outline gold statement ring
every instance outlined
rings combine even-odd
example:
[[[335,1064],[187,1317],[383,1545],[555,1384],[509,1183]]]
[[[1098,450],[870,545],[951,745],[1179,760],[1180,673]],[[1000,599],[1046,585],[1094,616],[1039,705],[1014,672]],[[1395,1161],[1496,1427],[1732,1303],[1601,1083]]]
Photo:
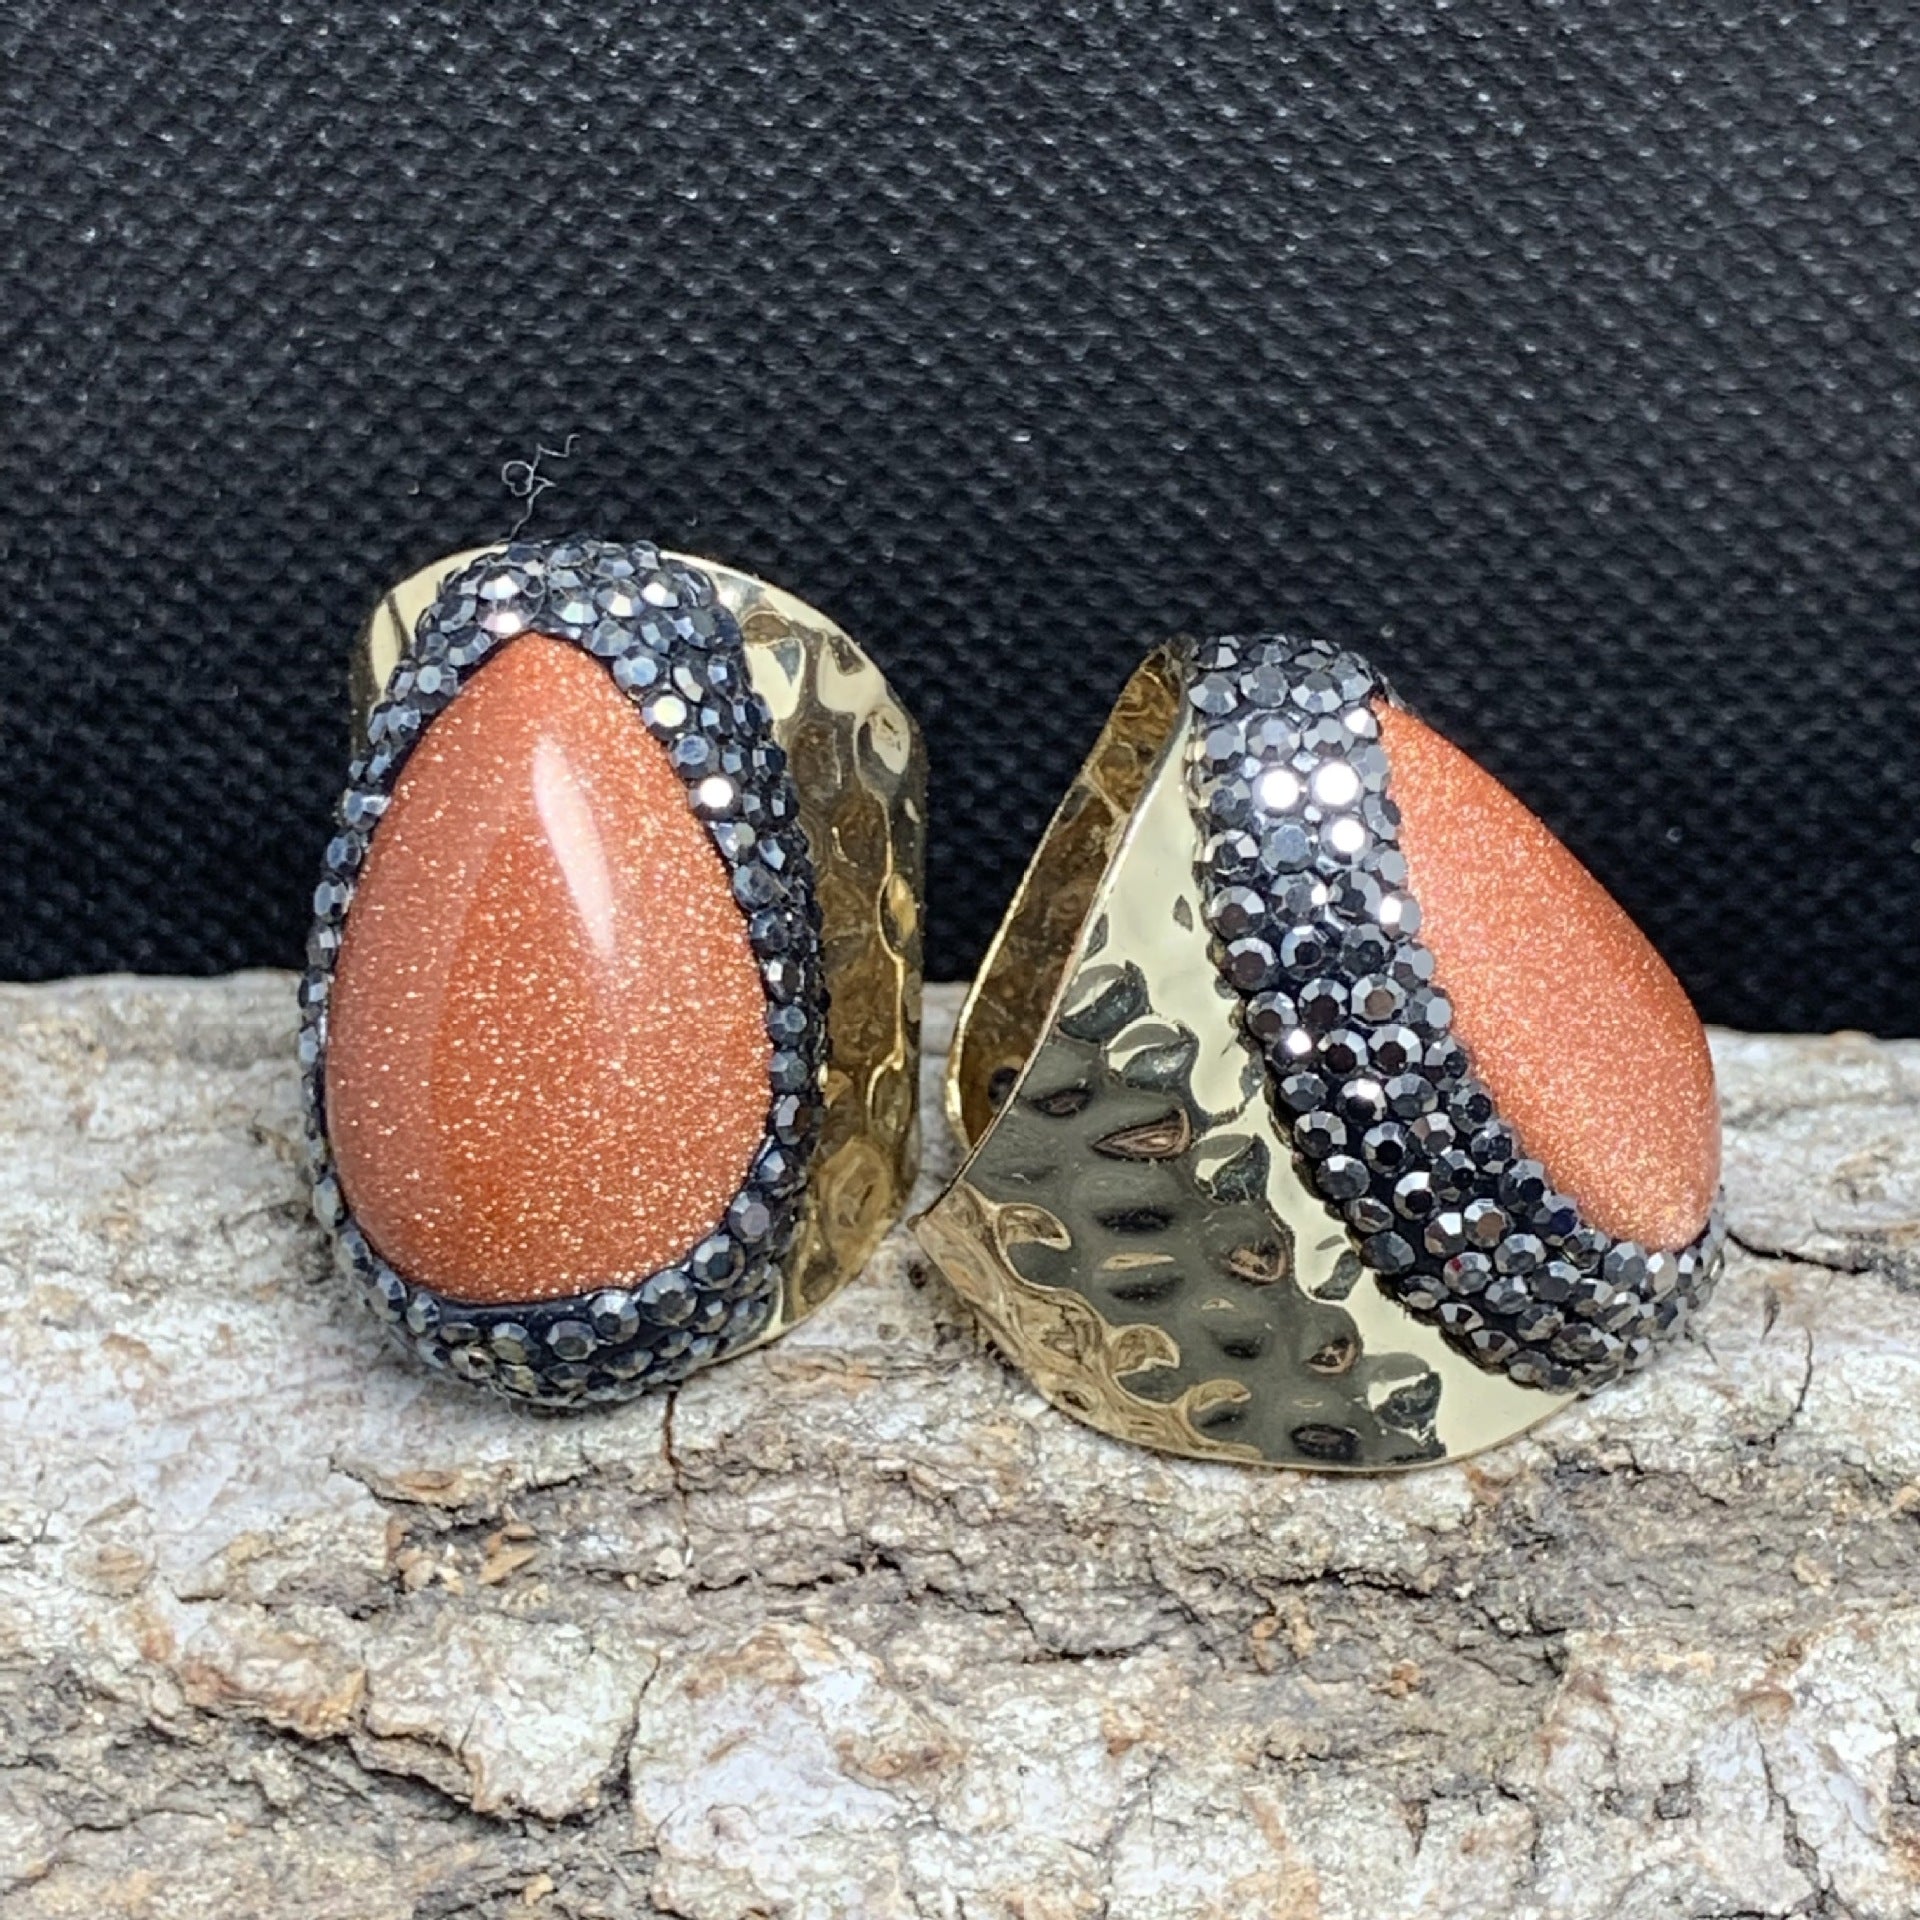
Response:
[[[725,567],[643,545],[580,538],[458,553],[387,594],[361,634],[351,670],[357,748],[316,893],[300,1030],[315,1208],[350,1284],[388,1330],[422,1360],[510,1397],[562,1408],[624,1398],[776,1337],[855,1276],[904,1206],[916,1170],[925,768],[916,727],[871,660],[833,622],[787,593]]]
[[[947,1111],[967,1156],[951,1186],[917,1224],[925,1248],[1048,1400],[1106,1433],[1181,1455],[1291,1467],[1392,1470],[1459,1458],[1518,1434],[1574,1397],[1645,1365],[1708,1298],[1720,1266],[1719,1119],[1705,1036],[1682,990],[1646,940],[1571,854],[1491,776],[1404,709],[1375,670],[1353,653],[1279,635],[1163,647],[1137,671],[1043,839],[967,1000],[951,1056]]]

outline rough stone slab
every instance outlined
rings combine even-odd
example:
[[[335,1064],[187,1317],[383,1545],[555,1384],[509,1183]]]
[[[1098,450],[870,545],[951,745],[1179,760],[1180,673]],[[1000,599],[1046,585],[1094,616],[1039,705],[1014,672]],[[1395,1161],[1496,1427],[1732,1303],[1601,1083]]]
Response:
[[[903,1235],[813,1324],[665,1399],[571,1421],[531,1416],[457,1390],[390,1355],[333,1279],[300,1191],[291,982],[259,974],[216,982],[107,980],[0,990],[0,1905],[7,1920],[103,1916],[902,1915],[1029,1920],[1428,1916],[1899,1916],[1920,1913],[1920,1044],[1720,1036],[1735,1257],[1701,1337],[1650,1373],[1492,1457],[1394,1480],[1312,1478],[1171,1461],[1123,1449],[1055,1415],[994,1357]],[[957,995],[930,996],[931,1080]],[[928,1185],[951,1161],[934,1103]]]

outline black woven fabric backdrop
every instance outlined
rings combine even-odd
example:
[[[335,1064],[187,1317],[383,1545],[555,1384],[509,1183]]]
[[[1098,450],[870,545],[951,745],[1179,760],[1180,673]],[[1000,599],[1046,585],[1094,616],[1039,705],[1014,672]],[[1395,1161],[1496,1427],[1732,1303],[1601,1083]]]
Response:
[[[361,611],[391,578],[512,525],[501,465],[577,435],[529,529],[648,535],[760,571],[830,610],[873,649],[922,718],[934,757],[931,970],[958,975],[978,956],[1038,830],[1145,641],[1168,632],[1295,622],[1372,652],[1409,697],[1542,811],[1650,930],[1710,1017],[1746,1025],[1920,1030],[1920,744],[1912,667],[1920,624],[1920,19],[1911,5],[1065,4],[1019,0],[511,5],[7,0],[0,19],[0,975],[291,962],[345,749],[342,664]]]

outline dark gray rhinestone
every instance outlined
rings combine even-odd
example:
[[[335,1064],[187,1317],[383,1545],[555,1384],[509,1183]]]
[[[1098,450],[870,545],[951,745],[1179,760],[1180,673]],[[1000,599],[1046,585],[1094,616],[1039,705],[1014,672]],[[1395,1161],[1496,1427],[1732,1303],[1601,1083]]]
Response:
[[[1361,821],[1351,813],[1340,813],[1322,821],[1317,838],[1317,851],[1324,869],[1336,875],[1361,858],[1372,844],[1372,838]]]
[[[815,1065],[804,1053],[786,1049],[773,1052],[769,1062],[769,1083],[777,1093],[796,1094],[805,1092],[815,1085],[818,1077]]]
[[[1230,637],[1218,637],[1197,643],[1192,650],[1192,662],[1196,671],[1202,673],[1229,672],[1237,670],[1241,663],[1240,642]]]
[[[588,1311],[593,1332],[599,1341],[611,1344],[622,1344],[637,1337],[641,1324],[639,1310],[631,1294],[627,1291],[610,1289],[595,1295],[589,1303]]]
[[[1512,1318],[1513,1330],[1519,1339],[1529,1344],[1543,1344],[1556,1338],[1566,1324],[1564,1315],[1557,1306],[1535,1299],[1519,1308]]]
[[[1290,690],[1288,674],[1284,665],[1272,658],[1253,663],[1242,670],[1238,680],[1238,690],[1253,705],[1265,708],[1278,706],[1287,699]]]
[[[1548,1262],[1531,1277],[1531,1290],[1537,1299],[1548,1303],[1561,1304],[1570,1302],[1582,1277],[1579,1269],[1563,1260],[1554,1260]]]
[[[470,1382],[485,1383],[492,1379],[498,1366],[491,1352],[484,1347],[464,1346],[449,1351],[446,1365],[458,1376]]]
[[[1317,924],[1308,923],[1290,928],[1280,939],[1278,952],[1281,963],[1290,974],[1300,977],[1317,975],[1326,964],[1332,948],[1327,931]]]
[[[383,816],[390,802],[390,795],[384,791],[355,788],[346,792],[340,802],[339,817],[343,826],[352,831],[363,833],[370,831]]]
[[[1481,1364],[1490,1366],[1502,1364],[1517,1353],[1518,1345],[1513,1336],[1506,1331],[1490,1327],[1480,1327],[1468,1335],[1468,1344],[1475,1357]]]
[[[1545,1355],[1522,1350],[1507,1366],[1508,1377],[1517,1384],[1533,1388],[1545,1388],[1549,1383],[1551,1364]]]
[[[683,735],[674,741],[669,751],[669,756],[676,770],[684,780],[693,781],[711,773],[715,768],[717,761],[716,749],[712,741],[697,732]]]
[[[1263,867],[1276,874],[1296,873],[1308,867],[1314,859],[1314,844],[1306,828],[1299,821],[1284,819],[1269,827],[1260,838],[1260,856]]]
[[[1519,1159],[1511,1163],[1500,1176],[1498,1191],[1501,1201],[1512,1213],[1531,1214],[1551,1189],[1540,1162],[1529,1159]]]
[[[1302,1071],[1288,1075],[1280,1080],[1275,1090],[1282,1107],[1297,1115],[1322,1107],[1328,1098],[1328,1084],[1318,1075]]]
[[[1611,1336],[1603,1329],[1589,1323],[1575,1322],[1566,1326],[1552,1341],[1550,1351],[1558,1358],[1576,1367],[1590,1365],[1613,1356],[1618,1351],[1619,1343],[1616,1336]]]
[[[1301,743],[1299,734],[1284,716],[1267,712],[1252,719],[1246,725],[1244,738],[1247,753],[1270,770],[1278,770],[1297,753]],[[1304,790],[1298,779],[1263,784],[1258,790],[1262,806],[1271,811],[1283,811],[1297,804]]]
[[[675,1327],[683,1325],[692,1314],[698,1297],[692,1282],[686,1273],[677,1268],[668,1268],[650,1277],[637,1291],[637,1304],[649,1319],[662,1326]]]
[[[427,1293],[413,1293],[409,1299],[405,1310],[404,1321],[408,1330],[416,1336],[424,1336],[433,1333],[439,1324],[442,1310],[437,1299]]]
[[[1267,906],[1261,894],[1246,886],[1230,886],[1215,892],[1206,902],[1206,916],[1210,925],[1225,940],[1229,942],[1260,933],[1267,923]]]
[[[1643,1250],[1632,1241],[1616,1243],[1603,1259],[1601,1271],[1606,1279],[1616,1287],[1637,1291],[1646,1283],[1648,1269],[1647,1259]]]
[[[1579,1224],[1577,1204],[1568,1196],[1550,1192],[1532,1209],[1531,1218],[1536,1230],[1546,1239],[1559,1242],[1575,1231]]]
[[[1423,1236],[1423,1243],[1427,1252],[1438,1259],[1448,1259],[1462,1252],[1466,1246],[1464,1223],[1458,1209],[1448,1209],[1434,1213],[1427,1223]]]
[[[1478,1165],[1488,1172],[1496,1175],[1504,1172],[1517,1155],[1517,1144],[1511,1130],[1498,1122],[1480,1127],[1474,1134],[1469,1144],[1469,1150]]]
[[[1581,1225],[1562,1237],[1562,1252],[1567,1259],[1582,1269],[1590,1269],[1598,1265],[1612,1243],[1599,1229],[1586,1225]]]
[[[1385,1095],[1389,1109],[1400,1119],[1410,1121],[1437,1109],[1440,1095],[1423,1075],[1416,1073],[1401,1073],[1393,1076],[1385,1084]]]
[[[784,1144],[798,1146],[810,1144],[816,1132],[820,1116],[818,1102],[802,1094],[784,1094],[774,1098],[769,1111],[768,1132]]]
[[[1236,720],[1224,720],[1206,727],[1200,736],[1198,753],[1203,765],[1216,772],[1237,769],[1248,752],[1247,738],[1244,726]]]
[[[1383,900],[1378,918],[1381,924],[1403,938],[1416,934],[1422,921],[1422,913],[1417,901],[1408,892],[1389,892]]]
[[[1419,1064],[1421,1056],[1421,1042],[1412,1029],[1403,1025],[1391,1024],[1375,1030],[1370,1042],[1370,1057],[1377,1069],[1390,1077],[1408,1072]]]
[[[403,1318],[410,1296],[410,1290],[402,1279],[388,1267],[380,1266],[365,1280],[364,1293],[367,1302],[382,1319],[390,1323],[397,1323]]]
[[[1323,1195],[1337,1201],[1351,1200],[1366,1192],[1369,1185],[1369,1175],[1364,1162],[1348,1154],[1336,1153],[1324,1160],[1314,1173],[1315,1184]]]
[[[582,1362],[594,1353],[598,1344],[592,1326],[584,1320],[566,1319],[554,1323],[547,1332],[546,1343],[550,1351],[562,1362]]]
[[[1367,1130],[1362,1142],[1362,1152],[1369,1166],[1377,1171],[1391,1175],[1396,1174],[1405,1167],[1412,1146],[1406,1129],[1397,1123],[1387,1122]]]
[[[1369,1045],[1366,1035],[1355,1027],[1335,1028],[1321,1039],[1317,1048],[1317,1060],[1323,1071],[1336,1078],[1344,1080],[1362,1072],[1369,1063]]]
[[[1231,775],[1218,780],[1209,789],[1206,800],[1207,813],[1216,828],[1232,830],[1244,827],[1254,816],[1254,800],[1250,783],[1243,776]]]
[[[503,1323],[492,1328],[489,1337],[490,1348],[499,1360],[507,1365],[524,1366],[531,1364],[536,1347],[528,1329],[517,1323]]]
[[[805,1002],[812,983],[811,970],[799,959],[791,955],[774,955],[763,960],[761,970],[763,982],[770,997],[779,1002]]]
[[[1677,1260],[1671,1252],[1659,1251],[1647,1256],[1644,1291],[1649,1298],[1665,1302],[1674,1292],[1679,1280],[1679,1269]]]
[[[788,891],[783,881],[764,864],[765,847],[758,850],[762,857],[735,869],[732,876],[732,890],[737,902],[750,913],[781,903],[788,897]]]
[[[1344,704],[1338,684],[1325,670],[1305,673],[1287,690],[1291,703],[1308,715],[1335,714]]]
[[[1533,1235],[1513,1232],[1502,1241],[1495,1254],[1495,1262],[1501,1273],[1523,1276],[1530,1275],[1545,1263],[1547,1250],[1543,1242]]]
[[[353,887],[349,882],[332,876],[325,878],[316,886],[312,899],[313,914],[318,920],[334,920],[344,915],[353,898]]]
[[[1485,1254],[1470,1250],[1448,1258],[1442,1270],[1442,1277],[1450,1292],[1463,1297],[1480,1295],[1493,1278],[1492,1265]]]
[[[742,1249],[726,1234],[715,1234],[702,1241],[688,1258],[686,1263],[693,1280],[703,1287],[718,1287],[733,1279],[741,1270],[744,1263]]]
[[[1436,1317],[1448,1332],[1463,1338],[1484,1325],[1483,1316],[1476,1308],[1459,1298],[1450,1298],[1439,1305]]]
[[[1384,887],[1395,890],[1404,888],[1407,882],[1409,871],[1404,854],[1396,847],[1382,846],[1369,863],[1369,868],[1379,879]],[[1417,927],[1401,927],[1401,938],[1410,940]]]
[[[1418,1223],[1428,1218],[1435,1212],[1438,1202],[1430,1175],[1416,1169],[1405,1174],[1394,1184],[1393,1201],[1395,1209],[1403,1218]]]
[[[1264,939],[1249,937],[1232,941],[1225,949],[1221,970],[1229,982],[1242,993],[1253,994],[1263,991],[1276,983],[1280,969],[1279,959],[1273,946]]]
[[[1324,1159],[1346,1148],[1348,1131],[1343,1121],[1334,1113],[1321,1109],[1306,1114],[1296,1123],[1293,1136],[1296,1147],[1310,1159]]]
[[[1431,988],[1421,988],[1413,991],[1407,999],[1406,1016],[1411,1024],[1430,1036],[1439,1037],[1450,1032],[1453,1017],[1451,1003],[1444,994]]]
[[[764,1026],[770,1040],[778,1047],[784,1049],[800,1048],[808,1039],[814,1026],[811,1017],[803,1008],[790,1004],[768,1005],[764,1015]]]
[[[1385,1119],[1388,1110],[1385,1092],[1380,1082],[1371,1076],[1360,1075],[1346,1082],[1341,1088],[1335,1102],[1337,1109],[1350,1124],[1361,1127],[1370,1127]]]
[[[1600,1319],[1613,1310],[1622,1296],[1620,1290],[1600,1274],[1583,1272],[1573,1284],[1568,1295],[1567,1305],[1570,1312],[1584,1319]]]
[[[1347,1203],[1344,1210],[1349,1225],[1362,1236],[1384,1232],[1396,1226],[1394,1213],[1388,1203],[1375,1194],[1367,1193]]]
[[[1470,1244],[1485,1250],[1493,1250],[1508,1231],[1511,1223],[1507,1215],[1491,1200],[1481,1198],[1470,1201],[1462,1210],[1463,1222]]]
[[[1361,803],[1361,818],[1368,831],[1377,839],[1392,839],[1402,821],[1398,805],[1384,793],[1367,793]]]
[[[1486,1310],[1506,1316],[1517,1312],[1531,1297],[1524,1281],[1517,1275],[1498,1273],[1488,1283],[1482,1296]]]
[[[1414,942],[1404,942],[1393,948],[1389,971],[1398,984],[1410,992],[1428,985],[1433,978],[1434,962],[1430,950]]]
[[[737,1239],[751,1247],[765,1242],[772,1234],[776,1223],[775,1211],[765,1198],[748,1189],[735,1196],[729,1207],[726,1222],[729,1232]]]
[[[1251,834],[1241,831],[1230,831],[1216,835],[1208,842],[1203,854],[1204,864],[1217,881],[1232,883],[1250,878],[1260,870],[1260,844]]]
[[[1394,1293],[1403,1303],[1417,1312],[1428,1313],[1434,1311],[1445,1297],[1439,1285],[1431,1275],[1415,1270],[1400,1276],[1393,1284]]]
[[[1332,717],[1320,717],[1299,731],[1298,739],[1301,747],[1316,757],[1345,759],[1353,745],[1353,736],[1340,719]],[[1340,805],[1350,803],[1336,796],[1330,803]],[[1357,797],[1359,783],[1357,777],[1353,793]]]
[[[1410,1123],[1407,1130],[1412,1143],[1423,1154],[1436,1157],[1453,1149],[1458,1136],[1451,1122],[1444,1114],[1433,1112],[1421,1116]]]
[[[1470,1068],[1465,1050],[1456,1039],[1448,1034],[1427,1043],[1421,1062],[1422,1071],[1436,1086],[1449,1088],[1466,1078]]]
[[[1188,699],[1198,712],[1211,718],[1220,718],[1234,712],[1240,705],[1239,690],[1233,679],[1223,672],[1201,674],[1189,688]]]
[[[1388,975],[1376,973],[1356,979],[1351,990],[1351,1004],[1356,1015],[1372,1022],[1388,1022],[1406,1006],[1406,994]]]
[[[1299,1025],[1299,1014],[1294,1002],[1286,993],[1276,991],[1257,995],[1246,1003],[1241,1016],[1244,1030],[1260,1047],[1269,1048],[1279,1043]]]
[[[1405,1271],[1415,1264],[1414,1248],[1403,1235],[1394,1231],[1373,1233],[1363,1241],[1360,1249],[1363,1260],[1376,1271],[1385,1274],[1397,1274]]]
[[[1322,976],[1310,981],[1299,990],[1296,1000],[1300,1022],[1317,1033],[1326,1032],[1339,1024],[1348,1012],[1348,998],[1346,990],[1338,979]]]
[[[360,833],[346,832],[336,835],[328,841],[323,860],[324,867],[331,873],[342,878],[350,878],[362,864],[368,844],[366,836]]]
[[[330,1175],[315,1182],[312,1191],[312,1211],[319,1224],[330,1232],[338,1228],[346,1217],[346,1205],[337,1179]]]
[[[1372,924],[1353,927],[1344,937],[1341,948],[1341,960],[1344,968],[1356,976],[1371,976],[1388,963],[1392,949],[1385,934]]]

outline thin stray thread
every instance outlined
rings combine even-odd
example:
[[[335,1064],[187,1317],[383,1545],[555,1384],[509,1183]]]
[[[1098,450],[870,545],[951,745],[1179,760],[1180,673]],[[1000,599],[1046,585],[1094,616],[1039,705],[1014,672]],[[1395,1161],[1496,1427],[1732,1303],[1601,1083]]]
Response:
[[[562,447],[558,450],[539,443],[531,460],[515,459],[504,463],[501,472],[502,484],[511,496],[524,502],[522,510],[510,531],[508,538],[516,538],[527,525],[541,496],[557,483],[540,469],[544,460],[564,461],[570,459],[580,434],[576,431],[568,434]]]

